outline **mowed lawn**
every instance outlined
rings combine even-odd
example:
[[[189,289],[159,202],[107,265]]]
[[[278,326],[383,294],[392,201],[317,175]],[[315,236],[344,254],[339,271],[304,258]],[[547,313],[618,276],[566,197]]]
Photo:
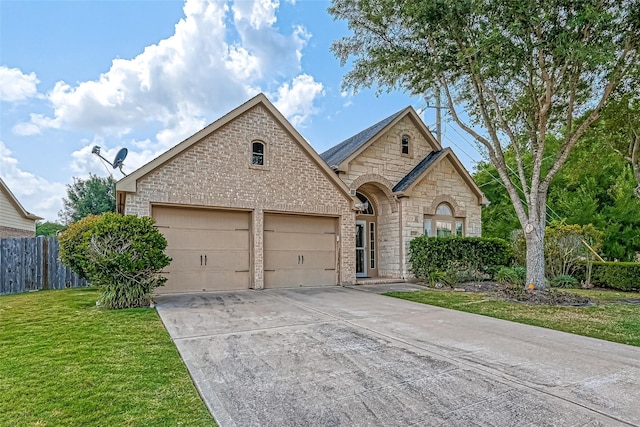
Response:
[[[98,290],[86,288],[58,291],[46,291],[0,297],[0,426],[216,426],[199,396],[177,351],[154,309],[133,309],[113,311],[96,308]]]
[[[481,293],[461,292],[438,290],[427,290],[411,292],[393,292],[386,295],[416,302],[518,322],[630,345],[640,346],[640,305],[621,302],[621,300],[640,300],[640,293],[602,290],[566,290],[586,296],[596,303],[596,306],[576,307],[532,305],[514,302],[497,300]]]

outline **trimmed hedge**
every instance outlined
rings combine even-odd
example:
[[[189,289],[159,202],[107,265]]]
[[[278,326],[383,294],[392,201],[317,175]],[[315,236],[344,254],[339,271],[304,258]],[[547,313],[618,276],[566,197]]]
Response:
[[[630,262],[592,262],[592,271],[591,282],[596,285],[625,291],[640,290],[640,263]]]
[[[420,236],[410,241],[410,262],[412,266],[411,270],[416,277],[423,280],[427,279],[432,271],[444,271],[453,263],[462,264],[483,272],[494,270],[499,266],[509,265],[512,255],[510,244],[504,240],[496,238],[466,237],[439,238]]]

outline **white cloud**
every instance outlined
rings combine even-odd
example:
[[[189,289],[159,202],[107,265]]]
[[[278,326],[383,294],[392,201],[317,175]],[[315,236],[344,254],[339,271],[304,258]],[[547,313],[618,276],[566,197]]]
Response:
[[[274,104],[290,121],[295,126],[300,126],[307,122],[312,115],[318,112],[315,107],[313,103],[318,95],[324,95],[324,91],[322,83],[316,82],[311,75],[303,74],[293,79],[291,84],[285,83],[278,88]]]
[[[47,95],[53,109],[53,116],[32,115],[29,123],[20,123],[14,126],[14,132],[21,135],[32,135],[45,128],[89,130],[101,135],[125,135],[143,123],[157,123],[166,129],[158,134],[162,146],[170,135],[185,137],[186,133],[195,131],[194,124],[205,123],[239,105],[265,85],[279,84],[294,77],[299,72],[302,50],[310,36],[303,27],[295,27],[287,36],[274,27],[279,1],[259,0],[234,2],[231,8],[240,42],[228,41],[229,36],[225,23],[225,18],[230,9],[225,1],[207,2],[187,0],[184,7],[185,16],[176,26],[174,35],[144,49],[143,53],[132,59],[116,59],[109,70],[97,79],[72,85],[60,80]],[[171,145],[180,141],[172,140]]]
[[[0,66],[0,101],[13,102],[26,100],[26,99],[37,96],[38,94],[36,86],[39,82],[35,73],[24,74],[19,68],[9,68],[5,66]]]
[[[62,209],[62,200],[66,195],[66,187],[63,183],[51,182],[33,173],[22,170],[17,159],[13,157],[11,152],[1,140],[0,143],[0,171],[2,171],[2,178],[15,196],[27,211],[51,221],[57,220],[58,211]]]

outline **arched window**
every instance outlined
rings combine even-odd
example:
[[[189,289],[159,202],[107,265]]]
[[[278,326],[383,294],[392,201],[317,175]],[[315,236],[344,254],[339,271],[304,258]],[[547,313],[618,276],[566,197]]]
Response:
[[[401,142],[401,151],[402,155],[404,155],[408,156],[410,152],[410,140],[409,136],[405,135],[402,135]]]
[[[252,164],[255,165],[263,166],[264,164],[265,147],[264,143],[259,141],[252,142]]]
[[[424,222],[424,235],[432,237],[451,237],[455,236],[460,237],[464,237],[464,218],[454,217],[454,213],[452,207],[446,203],[441,203],[436,209],[435,215],[425,215]]]
[[[361,207],[359,214],[364,215],[374,215],[374,211],[373,207],[371,203],[366,196],[361,193],[357,192],[356,195],[360,201],[362,209]]]

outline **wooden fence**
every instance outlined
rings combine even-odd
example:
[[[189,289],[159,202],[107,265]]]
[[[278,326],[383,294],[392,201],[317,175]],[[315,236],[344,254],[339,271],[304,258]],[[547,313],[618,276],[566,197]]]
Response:
[[[59,258],[59,243],[56,237],[48,237],[41,236],[32,238],[8,238],[0,239],[0,295],[47,289],[61,289],[73,287],[83,287],[88,285],[86,281],[67,267],[63,265]]]

